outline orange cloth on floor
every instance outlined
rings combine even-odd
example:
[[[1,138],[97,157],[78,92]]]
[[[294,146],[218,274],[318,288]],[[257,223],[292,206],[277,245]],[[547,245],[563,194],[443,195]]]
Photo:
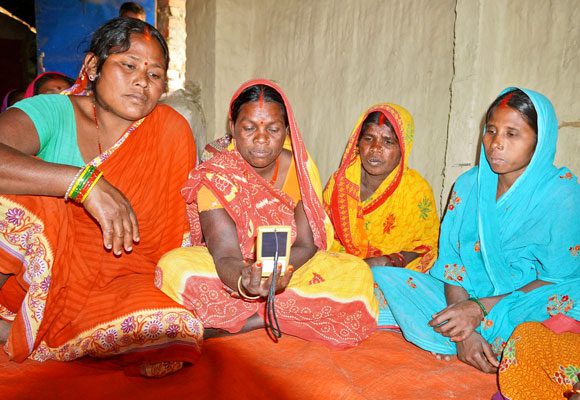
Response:
[[[18,311],[6,348],[12,360],[22,361],[28,357],[41,361],[53,359],[66,361],[87,355],[101,357],[125,354],[120,358],[123,364],[175,361],[193,362],[198,358],[203,330],[194,314],[171,300],[154,286],[154,268],[162,254],[181,245],[188,227],[180,189],[195,161],[195,144],[188,124],[176,111],[165,105],[159,105],[113,151],[99,156],[97,163],[107,181],[120,190],[130,202],[139,222],[140,242],[134,245],[131,253],[117,257],[103,248],[101,228],[82,207],[59,198],[39,196],[0,196],[0,272],[14,275],[27,294]]]
[[[451,361],[439,361],[432,355],[405,341],[401,335],[390,332],[376,332],[357,347],[342,351],[332,350],[323,345],[284,335],[276,344],[261,331],[253,332],[207,340],[199,362],[163,379],[151,379],[128,377],[105,360],[81,360],[68,363],[38,363],[27,360],[24,364],[8,363],[5,355],[0,353],[0,391],[3,399],[83,400],[120,399],[185,399],[208,400],[230,399],[241,400],[269,399],[284,400],[404,400],[408,399],[443,400],[455,399],[474,400],[489,400],[497,390],[496,375],[483,373],[455,359]]]

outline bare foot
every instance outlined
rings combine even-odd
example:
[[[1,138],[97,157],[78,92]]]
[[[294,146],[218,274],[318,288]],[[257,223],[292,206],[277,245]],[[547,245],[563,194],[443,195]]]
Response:
[[[266,327],[263,318],[257,314],[254,314],[248,319],[242,328],[238,333],[243,333],[258,329]],[[225,330],[217,328],[204,328],[204,340],[214,338],[226,336],[235,334],[237,333],[231,333]]]
[[[441,354],[432,352],[430,353],[433,354],[437,360],[450,361],[451,361],[452,356],[450,355]]]
[[[203,336],[204,340],[231,335],[231,333],[225,330],[216,328],[204,328],[204,334]]]
[[[266,327],[265,326],[264,318],[257,314],[254,314],[247,320],[245,325],[244,325],[240,331],[240,333],[242,333]]]
[[[12,325],[12,323],[7,321],[3,320],[0,319],[0,343],[3,343],[7,341]]]

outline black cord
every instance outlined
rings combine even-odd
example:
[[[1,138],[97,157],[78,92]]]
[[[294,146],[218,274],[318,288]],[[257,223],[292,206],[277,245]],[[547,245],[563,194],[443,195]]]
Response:
[[[266,303],[266,312],[267,320],[266,329],[269,335],[274,341],[274,342],[278,342],[278,340],[282,335],[278,322],[276,315],[275,306],[276,285],[278,272],[278,250],[279,246],[278,239],[278,234],[275,229],[274,232],[276,247],[274,258],[274,266],[271,283]]]

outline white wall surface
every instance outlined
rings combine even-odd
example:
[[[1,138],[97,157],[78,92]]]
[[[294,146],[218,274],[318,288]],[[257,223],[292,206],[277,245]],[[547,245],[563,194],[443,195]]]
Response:
[[[276,0],[187,0],[187,65],[186,78],[200,86],[202,103],[207,121],[206,137],[210,140],[225,133],[229,98],[241,83],[251,78],[262,77],[277,81],[290,99],[307,146],[319,166],[322,179],[326,180],[337,166],[348,137],[360,114],[371,105],[380,102],[393,102],[408,108],[415,118],[416,138],[410,165],[421,173],[432,185],[436,196],[445,204],[451,186],[459,174],[474,165],[482,118],[488,105],[504,86],[519,85],[540,91],[552,99],[562,124],[557,161],[580,173],[579,149],[580,101],[580,0],[538,1],[524,0]]]

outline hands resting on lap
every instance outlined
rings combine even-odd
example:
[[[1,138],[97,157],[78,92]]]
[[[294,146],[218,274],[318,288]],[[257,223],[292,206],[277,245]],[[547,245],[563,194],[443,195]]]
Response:
[[[463,300],[449,306],[434,315],[428,324],[437,332],[456,343],[457,353],[459,360],[480,370],[487,373],[496,373],[499,365],[497,358],[493,352],[490,344],[478,333],[475,330],[481,322],[483,317],[481,308],[475,302],[468,300]],[[443,358],[450,359],[444,356],[439,355],[438,359]]]

